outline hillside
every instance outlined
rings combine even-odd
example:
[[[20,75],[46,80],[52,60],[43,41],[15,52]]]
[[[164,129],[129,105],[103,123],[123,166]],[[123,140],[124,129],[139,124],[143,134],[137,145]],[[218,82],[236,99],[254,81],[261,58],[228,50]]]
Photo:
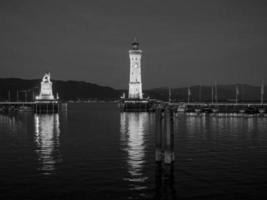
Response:
[[[61,99],[66,100],[80,100],[78,99],[84,100],[90,99],[107,100],[111,100],[118,99],[120,95],[119,91],[113,89],[109,87],[106,87],[86,82],[80,81],[65,81],[53,80],[53,91],[55,95],[58,92]],[[34,95],[38,95],[40,88],[40,79],[29,80],[14,78],[0,78],[0,100],[7,100],[9,91],[10,91],[10,96],[11,100],[17,100],[17,91],[19,91],[19,99],[24,101],[25,97],[26,92],[27,100],[32,100],[34,90]]]
[[[61,99],[64,100],[118,100],[124,91],[127,95],[127,90],[118,90],[108,87],[98,85],[91,83],[80,81],[69,81],[53,80],[53,90],[55,95],[58,92]],[[25,95],[28,101],[32,100],[33,96],[38,95],[40,88],[40,79],[28,80],[16,78],[0,78],[0,100],[7,100],[9,91],[11,100],[15,101],[17,98],[17,91],[19,91],[19,100],[25,100]],[[260,86],[254,86],[243,84],[239,84],[239,98],[238,96],[239,101],[245,102],[260,101]],[[211,86],[192,86],[190,88],[191,94],[190,98],[190,102],[195,102],[199,101],[206,102],[211,102]],[[236,85],[218,85],[217,87],[218,101],[224,101],[231,102],[235,101],[235,89]],[[154,89],[144,90],[144,96],[148,97],[155,99],[168,100],[168,88],[156,88]],[[172,100],[178,101],[187,102],[188,88],[183,87],[181,88],[175,88],[171,89]],[[215,96],[214,99],[215,102]]]

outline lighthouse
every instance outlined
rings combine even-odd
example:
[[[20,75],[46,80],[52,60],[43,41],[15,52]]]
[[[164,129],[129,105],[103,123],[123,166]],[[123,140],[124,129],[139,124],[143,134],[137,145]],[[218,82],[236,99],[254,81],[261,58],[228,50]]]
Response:
[[[136,39],[135,39],[130,50],[129,51],[130,65],[130,69],[129,88],[128,99],[134,99],[139,100],[143,99],[142,87],[141,72],[141,62],[142,50],[140,50],[139,45],[139,44]]]
[[[130,51],[129,49],[130,67],[129,88],[128,94],[128,98],[125,98],[125,97],[124,93],[119,104],[122,112],[144,112],[149,111],[152,105],[151,101],[147,98],[143,98],[142,84],[141,73],[141,63],[142,51],[139,47],[139,44],[136,39],[132,42],[131,47]]]

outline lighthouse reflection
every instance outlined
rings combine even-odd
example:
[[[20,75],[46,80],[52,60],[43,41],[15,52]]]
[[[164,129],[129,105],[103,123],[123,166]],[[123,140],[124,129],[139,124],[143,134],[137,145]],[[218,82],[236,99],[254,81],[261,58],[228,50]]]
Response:
[[[127,158],[128,176],[124,179],[129,182],[130,188],[133,190],[141,190],[146,188],[144,183],[147,178],[143,173],[143,170],[145,162],[145,139],[146,129],[148,125],[148,113],[121,113],[120,118],[120,125],[121,139],[122,149],[126,154]]]
[[[59,149],[60,144],[59,137],[60,135],[59,116],[58,114],[51,114],[53,115],[45,114],[35,114],[34,118],[35,124],[35,142],[37,147],[36,150],[39,160],[41,165],[39,169],[43,174],[48,175],[54,172],[56,164],[60,161],[61,157]]]

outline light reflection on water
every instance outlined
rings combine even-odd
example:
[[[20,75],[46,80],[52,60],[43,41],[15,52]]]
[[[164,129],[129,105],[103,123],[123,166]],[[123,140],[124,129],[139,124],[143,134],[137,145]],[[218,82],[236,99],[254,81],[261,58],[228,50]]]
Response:
[[[36,150],[39,160],[41,165],[40,170],[43,174],[48,175],[54,172],[56,164],[61,161],[61,155],[59,150],[60,142],[59,138],[60,134],[60,132],[59,115],[57,114],[36,114],[34,115],[35,131],[35,143],[37,147]]]
[[[8,130],[9,133],[15,135],[19,133],[17,132],[27,132],[28,127],[24,124],[23,123],[23,122],[18,116],[14,115],[1,115],[0,113],[0,130]],[[28,112],[27,114],[23,116],[24,120],[24,121],[26,124],[29,117]]]
[[[0,194],[0,199],[12,199],[16,196],[20,199],[30,198],[37,199],[41,196],[47,199],[67,199],[79,194],[78,199],[179,199],[243,199],[239,196],[250,196],[255,200],[264,195],[266,200],[266,184],[267,170],[266,166],[267,144],[267,118],[201,117],[187,117],[182,115],[174,119],[175,127],[175,162],[172,169],[168,170],[163,166],[155,165],[154,159],[155,131],[155,114],[139,113],[119,113],[115,105],[100,105],[96,108],[96,104],[72,104],[68,117],[66,112],[59,115],[36,115],[25,113],[18,113],[14,115],[0,115],[0,182],[3,183]]]
[[[145,163],[145,144],[144,139],[146,131],[148,125],[148,121],[149,113],[120,113],[120,128],[121,136],[122,150],[127,153],[127,158],[128,176],[125,180],[130,182],[131,189],[136,190],[141,190],[147,187],[142,184],[149,178],[143,174],[143,170]]]
[[[259,118],[253,117],[249,118],[227,117],[186,117],[184,118],[180,118],[175,121],[177,129],[184,122],[185,124],[186,132],[184,131],[188,137],[193,137],[200,134],[204,133],[209,132],[216,135],[223,134],[224,134],[225,137],[227,133],[232,134],[236,134],[241,135],[239,130],[243,130],[242,135],[254,133],[258,131],[263,133],[266,128],[267,119],[265,118]]]
[[[10,116],[0,115],[0,124],[3,130],[5,128],[9,128],[9,129],[13,131],[11,132],[16,132],[16,129],[17,131],[20,126],[21,128],[21,123],[18,123],[18,122],[15,118],[14,116]]]

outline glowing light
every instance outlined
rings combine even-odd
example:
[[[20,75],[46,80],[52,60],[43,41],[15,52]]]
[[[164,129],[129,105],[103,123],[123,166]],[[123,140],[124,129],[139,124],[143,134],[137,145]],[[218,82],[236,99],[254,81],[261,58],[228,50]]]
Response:
[[[52,87],[52,83],[50,79],[50,73],[46,73],[43,78],[41,84],[41,88],[39,96],[36,97],[37,100],[53,100],[55,99],[53,93]]]
[[[59,150],[59,144],[60,146],[59,137],[60,133],[59,122],[59,116],[58,114],[48,115],[41,115],[35,114],[34,118],[35,120],[35,142],[37,146],[37,150],[36,151],[38,155],[41,165],[40,169],[43,173],[47,175],[52,173],[55,169],[55,165],[61,160],[61,156]]]
[[[147,178],[143,173],[143,169],[145,161],[145,144],[144,139],[145,131],[145,127],[148,123],[148,113],[121,113],[121,124],[120,128],[121,134],[121,141],[124,146],[123,151],[127,152],[128,158],[127,160],[128,170],[130,176],[124,179],[132,183],[132,189],[136,190],[144,188],[140,184],[144,182]]]
[[[129,49],[130,65],[130,72],[129,89],[129,93],[128,98],[131,99],[143,99],[142,85],[141,74],[141,60],[142,52],[139,48],[139,44],[136,40],[132,45],[133,45],[133,47],[130,51]]]

